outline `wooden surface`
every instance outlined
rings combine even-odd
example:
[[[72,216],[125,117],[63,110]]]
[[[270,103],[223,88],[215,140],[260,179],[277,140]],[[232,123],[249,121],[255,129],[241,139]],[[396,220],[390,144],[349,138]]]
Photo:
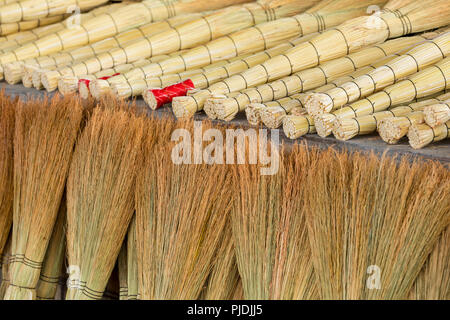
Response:
[[[316,146],[322,148],[326,148],[332,146],[337,149],[345,149],[351,151],[361,151],[374,152],[378,154],[386,153],[392,156],[398,156],[407,155],[413,157],[419,157],[425,159],[437,160],[447,166],[450,166],[450,138],[419,150],[415,150],[410,147],[406,138],[396,145],[389,145],[382,141],[380,137],[376,134],[356,137],[348,141],[342,141],[336,140],[332,135],[326,138],[322,138],[315,134],[308,135],[296,140],[291,140],[285,137],[282,130],[279,130],[280,134],[280,140],[288,146],[300,142],[305,142],[312,146]],[[20,96],[21,99],[27,99],[32,96],[37,97],[46,95],[45,91],[26,88],[21,85],[9,85],[1,82],[0,87],[5,89],[5,92],[12,97]],[[230,123],[235,125],[239,125],[245,128],[250,127],[243,114],[242,114]],[[165,107],[155,111],[148,111],[149,113],[154,112],[159,114],[168,113],[172,114],[170,107]],[[207,120],[206,114],[201,113],[194,117],[199,120]],[[145,109],[145,103],[139,98],[136,103]],[[219,121],[213,121],[219,123],[226,124],[225,122]]]

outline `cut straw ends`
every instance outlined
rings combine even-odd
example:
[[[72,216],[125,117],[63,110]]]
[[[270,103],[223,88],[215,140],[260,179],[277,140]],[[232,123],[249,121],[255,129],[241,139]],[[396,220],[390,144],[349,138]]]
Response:
[[[78,81],[79,81],[78,77],[70,75],[67,75],[62,77],[62,78],[58,80],[58,88],[59,92],[63,95],[74,93],[78,91]]]
[[[305,100],[305,107],[309,114],[313,116],[319,115],[324,113],[325,112],[329,112],[331,111],[333,102],[329,96],[325,94],[321,93],[313,93],[309,95],[308,95]]]
[[[153,93],[151,88],[149,88],[144,91],[143,95],[142,95],[144,100],[150,109],[155,110],[158,108],[158,104],[156,99]]]
[[[48,92],[52,92],[58,88],[58,82],[61,77],[60,73],[57,71],[51,70],[53,71],[48,71],[43,73],[41,76],[41,80],[42,84],[44,87]]]
[[[312,119],[308,116],[303,116],[289,115],[283,118],[283,131],[286,136],[290,139],[296,139],[306,134],[315,132],[315,128]]]
[[[89,90],[92,96],[97,99],[100,99],[101,97],[111,93],[112,91],[108,81],[101,79],[97,79],[89,82]]]
[[[450,132],[449,128],[450,126],[450,122],[446,122],[445,124],[433,128],[428,125],[424,123],[420,124],[415,124],[410,127],[407,136],[408,136],[410,145],[415,149],[420,149],[434,142],[442,140],[448,137]]]
[[[342,119],[336,119],[333,125],[333,127],[332,131],[334,135],[338,140],[342,140],[345,141],[351,139],[356,136],[357,136],[360,129],[358,122],[354,119],[350,118],[346,118]]]
[[[173,98],[172,103],[172,108],[174,115],[178,118],[185,118],[192,117],[197,111],[198,106],[197,105],[196,101],[193,97],[187,96],[179,96],[181,97],[177,97]]]
[[[429,126],[434,127],[441,125],[450,120],[450,104],[446,103],[442,103],[440,104],[436,104],[424,107],[424,111],[425,121]]]
[[[390,117],[392,118],[382,119],[378,124],[378,132],[383,141],[389,144],[396,144],[401,139],[406,136],[411,125],[411,120],[407,117]],[[417,121],[417,123],[423,123],[423,112],[417,112],[417,114],[422,114],[421,121]]]
[[[331,134],[334,127],[334,123],[336,119],[336,116],[332,114],[328,113],[318,115],[314,116],[314,121],[316,130],[318,135],[324,138],[325,137],[329,136]]]
[[[6,81],[10,84],[16,84],[20,82],[22,78],[24,71],[22,62],[13,62],[4,65],[4,77]]]
[[[250,125],[255,126],[259,125],[261,121],[260,112],[260,110],[264,108],[265,107],[263,104],[259,103],[251,103],[245,108],[245,112],[247,120]]]

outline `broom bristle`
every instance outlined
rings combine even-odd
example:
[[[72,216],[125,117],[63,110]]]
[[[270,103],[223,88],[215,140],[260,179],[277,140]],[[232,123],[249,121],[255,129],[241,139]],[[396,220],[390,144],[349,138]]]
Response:
[[[157,130],[161,122],[151,118],[147,127],[149,131],[142,154],[142,163],[137,175],[136,206],[136,218],[138,253],[138,267],[140,274],[139,287],[142,299],[197,299],[211,270],[216,251],[223,238],[224,229],[231,209],[231,195],[230,176],[223,165],[202,165],[173,164],[171,158],[173,144],[169,142],[172,130],[163,134]],[[154,135],[159,135],[164,142],[155,146],[155,139],[150,139]],[[163,118],[164,126],[169,127],[173,120]],[[180,124],[192,130],[192,122]],[[202,181],[203,188],[198,188],[198,181]],[[202,124],[206,128],[212,125]]]
[[[93,114],[76,146],[67,184],[68,219],[67,238],[69,267],[74,273],[70,279],[70,287],[67,294],[67,299],[101,299],[116,261],[130,221],[132,217],[136,167],[136,160],[143,134],[143,119],[126,110],[126,106],[116,102],[108,107],[99,107],[93,110]]]
[[[0,256],[3,252],[3,249],[8,238],[12,222],[14,189],[13,188],[13,160],[13,144],[15,118],[14,104],[17,103],[13,101],[5,95],[3,90],[0,94],[0,181],[2,181],[0,184]]]
[[[36,299],[36,288],[48,244],[56,219],[62,196],[75,143],[83,116],[83,109],[79,101],[71,97],[62,99],[57,96],[49,100],[34,100],[16,105],[16,120],[14,143],[14,206],[12,244],[13,261],[10,267],[10,285],[4,298],[11,300],[20,299]]]
[[[323,299],[405,299],[439,235],[450,222],[450,202],[449,197],[450,183],[448,170],[438,163],[411,162],[408,158],[400,159],[390,159],[373,155],[338,153],[328,150],[312,166],[307,185],[311,186],[307,202],[307,215],[310,240],[315,271],[318,276]],[[318,199],[317,194],[325,195]]]

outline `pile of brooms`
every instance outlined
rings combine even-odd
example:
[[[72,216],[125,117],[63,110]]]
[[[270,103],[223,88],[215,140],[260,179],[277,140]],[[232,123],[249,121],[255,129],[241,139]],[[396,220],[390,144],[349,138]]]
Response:
[[[1,292],[4,299],[106,299],[114,292],[123,299],[449,299],[450,289],[450,172],[440,164],[404,158],[396,159],[368,154],[312,149],[300,144],[287,151],[281,145],[279,169],[275,175],[261,175],[259,164],[195,164],[185,149],[180,150],[179,141],[172,141],[172,133],[177,129],[185,129],[183,137],[193,144],[194,131],[212,129],[212,124],[206,121],[199,130],[194,120],[176,121],[171,117],[149,117],[137,108],[110,98],[94,103],[93,99],[83,102],[71,96],[49,100],[13,101],[2,95],[0,99],[1,131],[0,173],[2,177],[1,206],[2,270]],[[173,163],[174,152],[181,152],[185,163]],[[269,145],[266,152],[276,152],[275,145]],[[210,142],[204,142],[203,148],[211,147]]]
[[[106,94],[120,98],[143,97],[149,108],[154,110],[170,102],[176,118],[190,117],[203,110],[212,119],[230,121],[244,111],[251,126],[263,124],[269,128],[283,128],[285,135],[292,140],[314,132],[323,137],[333,134],[337,139],[345,141],[357,136],[378,132],[383,140],[391,144],[408,135],[412,148],[420,148],[449,137],[448,120],[450,112],[444,94],[450,84],[448,64],[450,10],[446,0],[372,0],[363,2],[355,0],[289,0],[165,1],[151,0],[110,3],[104,0],[66,1],[30,0],[12,1],[0,5],[0,77],[12,84],[22,82],[24,86],[53,91],[57,89],[63,94],[79,92],[82,97],[99,99]],[[74,3],[82,14],[70,15]]]

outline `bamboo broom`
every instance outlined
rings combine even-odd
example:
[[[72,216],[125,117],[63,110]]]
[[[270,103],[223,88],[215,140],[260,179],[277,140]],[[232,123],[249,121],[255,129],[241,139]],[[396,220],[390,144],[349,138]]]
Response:
[[[48,71],[66,67],[105,52],[109,51],[113,48],[118,47],[122,47],[134,40],[141,38],[145,35],[151,36],[170,29],[174,26],[181,25],[185,23],[201,17],[207,13],[193,13],[180,16],[176,16],[166,20],[146,24],[136,28],[122,32],[112,37],[87,45],[62,52],[26,60],[22,64],[26,64],[36,65],[43,69]],[[10,73],[8,77],[10,83],[17,83],[21,70],[17,66],[21,64],[21,61],[18,65],[13,63],[5,65],[5,74]],[[6,71],[7,67],[12,68],[16,66],[16,68]],[[58,77],[62,74],[57,73]]]
[[[173,145],[167,143],[171,134],[160,136],[162,143],[155,146],[151,135],[162,135],[154,128],[162,126],[154,118],[148,125],[149,136],[145,140],[145,144],[142,154],[143,160],[137,175],[136,212],[138,267],[140,274],[139,287],[142,299],[197,299],[212,268],[217,249],[224,240],[224,233],[231,208],[231,183],[229,174],[224,166],[212,164],[189,165],[185,164],[176,165],[172,163],[170,156]],[[197,188],[199,181],[202,181],[203,187]],[[166,122],[172,123],[174,121],[167,118]],[[187,128],[191,128],[192,123],[187,123]],[[212,127],[204,123],[203,127]]]
[[[326,64],[329,70],[336,75],[341,75],[356,70],[352,62],[364,65],[386,56],[384,50],[388,51],[388,55],[411,45],[424,39],[412,37],[410,38],[402,38],[389,41],[384,44],[377,46],[352,54],[351,61],[346,58],[337,59]],[[205,101],[212,95],[216,98],[220,95],[237,91],[248,88],[245,82],[239,81],[239,75],[235,75],[219,82],[209,87],[207,91],[201,91],[192,95],[192,99],[199,104],[198,110],[204,109],[208,116],[214,119],[217,116],[214,109],[214,105],[208,105],[204,106]],[[285,83],[291,81],[290,92],[296,92],[322,85],[326,83],[321,67],[316,68],[297,73],[292,76],[273,83],[281,88],[276,93],[281,96],[289,91],[289,87],[286,91]],[[224,103],[225,107],[229,103],[230,117],[233,117],[236,111],[236,104],[243,104],[242,109],[249,100],[264,101],[264,97],[259,97],[259,90],[248,90],[254,93],[247,101],[245,94],[240,98],[243,102],[233,101],[225,101],[226,97],[217,99],[210,102]],[[266,99],[270,99],[275,90],[270,89],[265,93]],[[301,82],[298,75],[302,75],[304,79],[308,79],[306,83]],[[309,80],[311,78],[316,80],[309,85]],[[268,88],[271,86],[261,86],[261,89]]]
[[[118,64],[128,63],[155,55],[164,54],[188,48],[192,48],[214,39],[267,20],[272,20],[282,16],[289,16],[298,13],[304,7],[299,5],[298,1],[276,8],[271,8],[267,9],[256,3],[241,6],[228,8],[214,12],[201,19],[195,20],[162,33],[153,36],[141,38],[130,44],[104,54],[99,55],[80,64],[73,65],[72,67],[61,70],[62,73],[75,75],[86,74],[91,74],[106,68],[111,68]],[[154,75],[157,76],[162,73]]]
[[[13,34],[18,32],[30,30],[35,28],[49,25],[63,20],[67,16],[63,15],[57,15],[59,16],[54,16],[46,18],[43,18],[35,20],[17,22],[0,24],[0,35],[4,36],[7,35]]]
[[[229,78],[227,84],[232,86],[234,91],[240,90],[276,80],[302,70],[317,66],[327,61],[347,55],[366,46],[381,42],[389,38],[393,38],[414,32],[419,32],[447,24],[450,18],[450,10],[444,1],[427,0],[419,3],[414,2],[398,10],[405,18],[400,18],[393,13],[386,13],[381,15],[382,20],[380,24],[383,28],[374,28],[371,23],[372,17],[365,16],[356,18],[320,35],[308,42],[301,44],[281,55],[275,57],[236,76]],[[405,27],[402,21],[409,21]],[[365,28],[368,22],[371,28]]]
[[[267,50],[253,54],[248,54],[240,56],[227,60],[223,60],[199,69],[194,69],[179,73],[170,74],[163,76],[141,80],[125,80],[119,77],[112,78],[108,80],[114,93],[120,97],[126,97],[139,95],[144,92],[144,99],[149,105],[150,109],[155,109],[160,106],[149,103],[152,95],[148,96],[150,89],[146,90],[147,88],[164,87],[171,85],[179,81],[190,79],[196,88],[205,88],[210,85],[229,75],[238,73],[242,71],[267,59],[272,55],[280,53],[295,45],[301,41],[306,41],[301,38],[297,38]],[[145,76],[145,74],[142,70],[142,75]],[[212,66],[218,66],[213,68]]]
[[[91,117],[75,149],[67,185],[67,217],[68,221],[67,232],[68,262],[72,272],[70,279],[70,284],[66,298],[72,300],[101,299],[109,278],[113,269],[133,214],[133,202],[136,167],[136,159],[143,133],[143,118],[136,116],[119,104],[108,108],[95,108]]]
[[[37,28],[33,30],[16,33],[5,37],[5,42],[0,44],[0,53],[5,53],[13,50],[29,42],[31,42],[43,37],[57,32],[67,27],[69,22],[73,24],[73,17],[67,19],[63,22]],[[83,13],[79,15],[80,22],[85,22],[90,19],[104,13],[110,13],[130,3],[125,1],[124,2],[107,5],[94,9],[86,13]]]
[[[14,191],[13,184],[13,172],[14,166],[13,145],[15,125],[15,105],[18,101],[13,101],[2,92],[0,94],[0,179],[2,182],[0,185],[0,255],[2,254],[9,235],[12,223]]]
[[[11,256],[11,237],[9,237],[4,248],[3,254],[1,256],[0,254],[1,261],[0,259],[1,267],[1,279],[2,279],[0,283],[0,300],[3,300],[6,290],[9,285],[10,280],[9,275],[9,268]]]
[[[38,283],[43,261],[58,211],[73,149],[83,114],[82,106],[73,98],[61,99],[56,97],[49,101],[48,99],[32,101],[16,105],[16,124],[14,142],[14,211],[13,218],[12,251],[13,260],[10,267],[10,278],[11,282],[4,298],[8,300],[36,299],[36,287]]]
[[[229,60],[222,60],[202,68],[191,70],[178,74],[171,74],[156,78],[145,79],[127,80],[123,81],[120,79],[116,82],[115,78],[121,78],[120,75],[112,77],[108,77],[105,79],[99,79],[89,82],[89,88],[93,96],[98,99],[103,95],[108,94],[112,92],[121,98],[125,98],[130,97],[127,95],[128,91],[126,89],[131,89],[130,95],[139,96],[147,86],[155,88],[159,86],[163,87],[169,84],[172,84],[182,79],[187,78],[208,70],[217,68],[225,65],[231,61]],[[114,84],[110,88],[109,81],[110,81]],[[125,90],[122,91],[124,81],[125,83]]]
[[[127,240],[125,240],[123,244],[119,253],[117,264],[118,265],[119,281],[120,288],[119,295],[119,300],[127,300],[128,298],[128,282],[127,284],[128,276],[128,271],[127,269],[128,265],[127,246]]]
[[[139,274],[138,267],[137,254],[136,231],[136,220],[135,215],[130,224],[129,230],[127,236],[127,271],[128,269],[127,278],[127,283],[128,291],[127,300],[136,300],[140,299],[139,288],[139,280],[138,276]]]
[[[395,144],[408,133],[409,128],[412,124],[424,122],[424,115],[422,111],[414,112],[408,115],[401,117],[394,117],[382,120],[378,123],[377,128],[379,134],[382,139],[386,142],[390,144]],[[432,99],[427,99],[418,103],[425,106],[438,103],[442,101],[448,100],[450,98],[450,94],[447,93]]]
[[[329,149],[311,166],[307,185],[314,186],[310,188],[306,200],[308,208],[306,212],[314,270],[318,277],[319,288],[323,299],[405,299],[439,235],[449,223],[450,216],[448,192],[450,183],[448,170],[438,163],[411,162],[408,158],[399,159],[380,158],[374,155],[339,153]],[[318,202],[317,194],[324,195]]]
[[[420,124],[418,123],[414,124],[409,128],[408,135],[410,145],[415,149],[419,149],[423,148],[428,145],[436,142],[441,141],[450,137],[450,120],[445,123],[435,127],[431,127],[424,123]]]
[[[65,234],[66,212],[67,208],[65,198],[63,198],[53,230],[47,249],[41,272],[36,295],[38,300],[54,300],[56,295],[58,286],[62,275],[64,271],[65,251],[66,251]]]
[[[354,80],[332,89],[324,93],[312,94],[308,99],[307,104],[308,112],[312,115],[316,115],[325,112],[330,112],[350,103],[357,101],[398,81],[429,66],[438,62],[448,56],[450,49],[450,31],[440,36],[415,47],[400,57]]]
[[[107,3],[109,0],[67,0],[63,1],[57,0],[21,0],[23,1],[8,4],[1,7],[0,14],[0,24],[9,23],[39,19],[39,18],[50,17],[67,13],[69,8],[76,6],[82,11],[86,11],[100,5]]]
[[[232,231],[230,221],[228,221],[226,226],[224,239],[220,245],[213,263],[213,267],[205,290],[204,300],[228,300],[232,299],[239,285],[240,279],[238,271],[232,238]]]
[[[237,113],[245,109],[248,104],[252,102],[260,103],[273,100],[320,86],[334,80],[374,61],[384,58],[424,40],[424,38],[420,37],[409,37],[392,40],[382,44],[364,49],[344,57],[326,62],[318,67],[300,71],[291,75],[257,87],[246,90],[242,94],[232,99],[214,98],[207,103],[209,108],[215,111],[209,111],[208,115],[213,114],[222,120],[231,121]],[[232,78],[225,80],[229,86]]]
[[[49,35],[6,54],[0,56],[0,64],[4,64],[12,61],[23,60],[53,53],[58,51],[98,41],[110,37],[119,33],[150,22],[163,20],[175,15],[180,15],[185,13],[196,12],[220,8],[232,4],[244,2],[247,0],[197,0],[175,1],[165,2],[154,0],[145,0],[135,4],[128,5],[111,13],[104,14],[80,24],[80,28],[71,29],[67,28],[58,32],[53,35]]]
[[[241,165],[236,167],[234,173],[235,188],[240,190],[232,216],[233,237],[239,270],[242,280],[245,299],[314,299],[318,298],[311,260],[311,253],[309,248],[305,221],[302,186],[306,175],[309,162],[314,160],[317,153],[309,152],[302,147],[295,149],[280,165],[280,172],[273,176],[261,176],[258,166],[252,165]]]
[[[331,132],[333,124],[336,119],[351,118],[366,115],[385,110],[389,107],[410,102],[439,92],[448,89],[450,85],[449,81],[450,71],[450,59],[446,58],[437,64],[427,68],[378,92],[358,101],[330,113],[314,116],[317,132],[322,137],[328,136]]]
[[[328,25],[336,25],[347,18],[357,16],[363,12],[360,8],[349,9],[353,5],[346,1],[339,1],[328,0],[322,2],[308,10],[306,13],[287,18],[283,18],[268,22],[233,33],[225,37],[219,38],[209,43],[205,46],[198,47],[188,52],[185,56],[173,60],[167,61],[160,67],[156,65],[151,65],[145,68],[144,73],[147,77],[154,77],[163,74],[180,72],[206,65],[225,57],[229,58],[248,53],[265,50],[279,44],[284,41],[293,37],[312,33],[323,30]],[[128,78],[132,78],[140,76],[141,72],[138,71],[124,75]],[[257,39],[260,41],[253,41],[249,42],[249,39]],[[339,10],[344,8],[348,11]]]
[[[450,120],[450,100],[448,100],[441,103],[427,106],[424,109],[424,119],[426,123],[427,124],[431,127],[435,127],[443,124]]]
[[[339,140],[346,141],[360,135],[364,135],[376,132],[379,121],[391,117],[399,117],[407,115],[413,112],[423,110],[423,106],[414,104],[407,106],[401,106],[364,116],[348,119],[340,119],[336,120],[332,131],[335,137]]]
[[[450,226],[440,235],[440,239],[433,249],[424,267],[416,279],[413,287],[410,293],[410,299],[419,300],[450,300],[450,264],[449,266],[450,258]]]

